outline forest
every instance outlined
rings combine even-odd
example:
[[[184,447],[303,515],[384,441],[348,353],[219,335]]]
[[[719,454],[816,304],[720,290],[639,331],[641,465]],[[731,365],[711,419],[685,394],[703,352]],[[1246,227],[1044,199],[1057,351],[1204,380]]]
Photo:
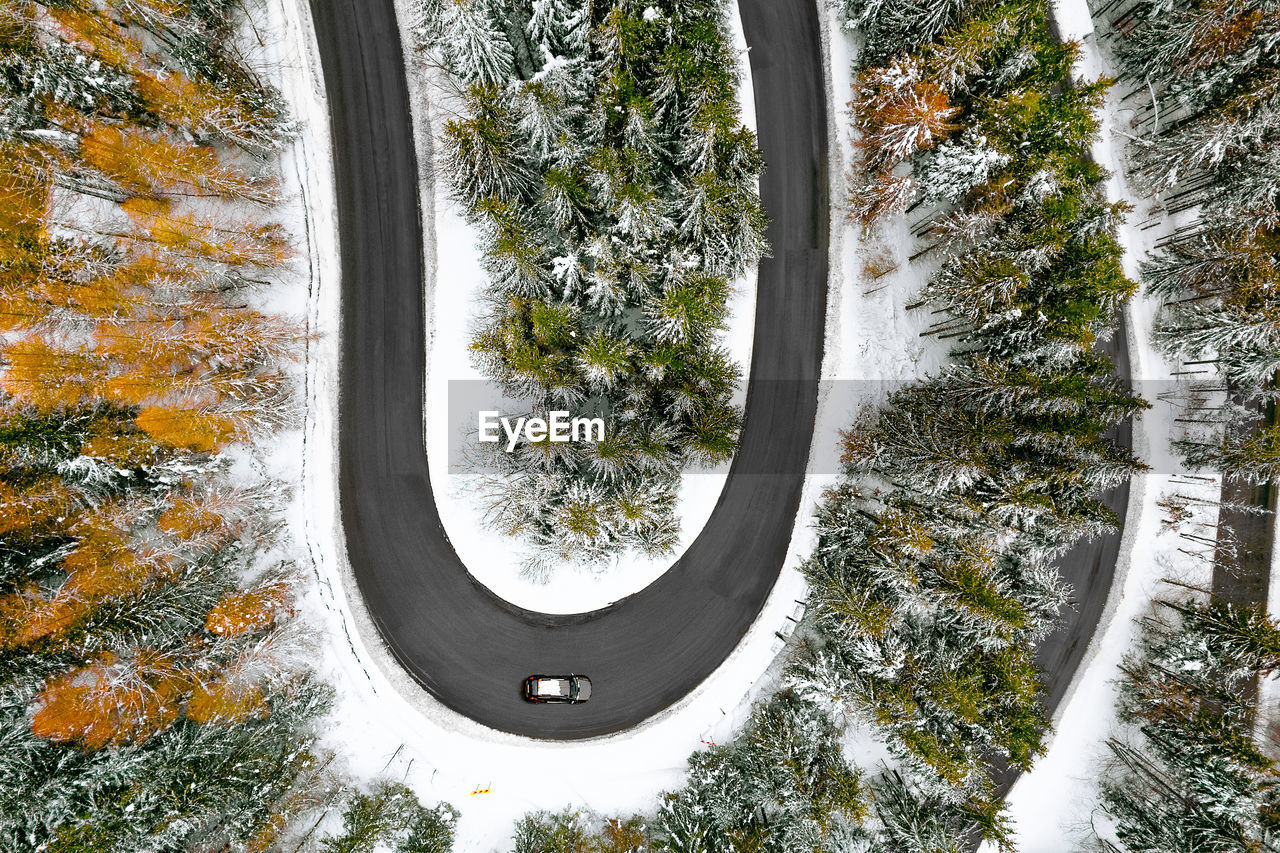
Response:
[[[805,616],[778,692],[761,699],[743,733],[690,757],[688,781],[646,817],[602,819],[572,811],[532,814],[516,828],[519,851],[969,851],[982,838],[1013,849],[1000,783],[1010,771],[1028,770],[1045,748],[1049,725],[1035,654],[1072,598],[1053,563],[1073,543],[1116,525],[1096,496],[1144,469],[1110,430],[1146,408],[1097,348],[1139,285],[1163,300],[1155,337],[1171,359],[1217,367],[1227,401],[1208,410],[1218,431],[1177,443],[1191,465],[1220,471],[1228,481],[1264,482],[1274,474],[1275,342],[1271,337],[1275,279],[1277,10],[1272,2],[1119,2],[1094,14],[1115,27],[1110,36],[1122,87],[1156,99],[1124,157],[1131,181],[1160,208],[1195,213],[1143,266],[1140,284],[1124,277],[1117,234],[1130,205],[1108,202],[1091,150],[1111,80],[1074,77],[1080,45],[1059,40],[1049,3],[1027,2],[921,4],[846,0],[839,9],[858,46],[850,111],[859,160],[849,177],[848,215],[872,247],[888,219],[909,217],[933,272],[916,301],[938,318],[928,333],[950,342],[950,361],[937,375],[899,389],[843,434],[845,475],[817,509],[818,546],[803,567],[810,588]],[[1221,595],[1216,587],[1158,601],[1139,626],[1140,645],[1125,658],[1110,760],[1097,768],[1098,801],[1092,824],[1061,848],[1136,852],[1276,850],[1275,740],[1263,718],[1258,686],[1276,672],[1279,629],[1259,605]],[[893,761],[878,767],[855,767],[832,745],[852,723],[888,744]]]
[[[389,781],[359,787],[316,741],[330,692],[303,665],[306,644],[292,606],[298,573],[281,546],[283,484],[247,474],[235,460],[295,420],[298,406],[288,369],[306,333],[293,320],[254,308],[255,300],[288,273],[291,237],[271,215],[280,191],[273,159],[295,132],[285,103],[238,52],[235,35],[244,10],[233,2],[65,1],[0,4],[0,469],[0,846],[7,851],[370,850],[378,840],[405,853],[449,849],[455,813],[446,806],[424,808],[410,791]]]
[[[813,631],[794,668],[805,693],[839,703],[886,739],[910,787],[966,811],[984,838],[1002,839],[995,775],[1005,767],[1026,770],[1043,750],[1048,724],[1035,659],[1036,646],[1053,631],[1070,596],[1053,562],[1080,538],[1097,535],[1117,523],[1097,497],[1143,468],[1107,431],[1146,405],[1120,382],[1096,343],[1114,333],[1117,310],[1136,288],[1122,273],[1116,232],[1126,207],[1107,201],[1100,188],[1107,174],[1089,154],[1108,81],[1073,77],[1079,46],[1054,37],[1047,3],[955,4],[945,15],[917,15],[910,26],[887,5],[854,3],[844,9],[867,45],[858,58],[852,107],[863,170],[851,183],[850,217],[872,235],[880,218],[911,213],[928,221],[919,231],[938,267],[917,298],[939,317],[928,332],[949,340],[951,360],[937,375],[897,390],[844,433],[845,478],[818,508],[818,546],[805,566]]]
[[[1160,301],[1155,342],[1172,361],[1215,372],[1201,387],[1219,395],[1195,413],[1208,428],[1176,442],[1190,467],[1223,476],[1222,509],[1258,515],[1235,488],[1270,481],[1277,471],[1277,229],[1280,225],[1280,9],[1273,0],[1117,0],[1094,9],[1118,80],[1079,78],[1080,44],[1060,39],[1048,0],[838,0],[841,17],[858,42],[848,118],[857,156],[843,208],[869,247],[891,222],[911,221],[931,274],[914,302],[950,350],[946,366],[867,409],[842,434],[842,474],[815,511],[816,546],[801,567],[810,591],[781,675],[732,739],[690,755],[686,780],[642,815],[605,817],[570,808],[525,814],[510,839],[516,853],[962,852],[985,840],[1014,849],[1001,783],[1034,765],[1052,735],[1036,653],[1073,597],[1054,564],[1070,546],[1118,524],[1097,495],[1145,470],[1113,430],[1148,407],[1099,350],[1139,287]],[[319,735],[332,693],[311,670],[297,599],[303,576],[283,540],[286,485],[262,475],[252,456],[299,417],[293,365],[309,333],[297,320],[256,307],[290,276],[292,236],[279,221],[278,158],[297,130],[286,104],[236,42],[247,10],[232,0],[17,0],[0,6],[0,738],[0,847],[12,851],[193,850],[442,853],[452,848],[458,812],[391,779],[353,780]],[[730,400],[741,375],[722,347],[728,290],[766,252],[756,141],[740,121],[724,1],[423,0],[423,46],[442,64],[458,107],[441,140],[450,188],[480,236],[489,285],[471,352],[492,380],[539,412],[559,407],[618,426],[598,445],[521,444],[487,496],[498,527],[556,559],[605,560],[627,548],[663,555],[675,540],[674,494],[682,472],[731,457],[742,417]],[[1261,687],[1280,670],[1280,626],[1232,581],[1235,549],[1217,548],[1213,588],[1179,588],[1144,614],[1124,666],[1092,823],[1063,850],[1252,852],[1280,849],[1276,741]],[[1092,148],[1109,91],[1141,105],[1122,162],[1142,200],[1109,202]],[[1151,208],[1179,222],[1131,280],[1124,275],[1119,229]],[[850,732],[870,732],[891,758],[872,767],[849,760]]]
[[[766,249],[757,182],[762,164],[753,133],[741,124],[736,92],[738,63],[726,29],[725,0],[595,3],[425,0],[422,40],[448,77],[450,118],[442,132],[444,171],[451,189],[478,235],[488,280],[471,354],[488,378],[540,417],[554,409],[606,420],[606,439],[587,445],[523,440],[514,451],[483,455],[489,478],[484,497],[492,528],[528,543],[534,561],[601,564],[626,550],[659,557],[670,553],[680,532],[674,501],[683,470],[726,462],[736,448],[742,414],[731,399],[742,375],[722,344],[730,288]]]
[[[1183,417],[1198,427],[1173,442],[1191,468],[1222,478],[1211,584],[1168,597],[1142,620],[1142,641],[1125,666],[1118,711],[1127,728],[1108,743],[1112,759],[1101,784],[1101,809],[1107,820],[1100,847],[1121,853],[1172,849],[1274,850],[1280,840],[1280,821],[1275,784],[1278,739],[1263,684],[1274,679],[1280,635],[1267,615],[1267,577],[1275,536],[1256,534],[1273,523],[1274,504],[1262,487],[1275,477],[1277,367],[1277,228],[1280,224],[1280,76],[1280,22],[1274,2],[1136,2],[1101,3],[1094,15],[1107,24],[1107,47],[1134,104],[1133,135],[1125,151],[1129,180],[1151,204],[1148,222],[1164,217],[1176,224],[1141,265],[1142,284],[1159,305],[1154,328],[1155,345],[1196,380]]]

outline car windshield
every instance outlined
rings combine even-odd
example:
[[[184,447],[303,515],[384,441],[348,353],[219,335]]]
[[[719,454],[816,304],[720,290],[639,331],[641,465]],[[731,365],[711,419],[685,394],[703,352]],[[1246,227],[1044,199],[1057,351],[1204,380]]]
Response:
[[[577,699],[579,694],[579,684],[576,678],[569,681],[569,698],[573,699]]]

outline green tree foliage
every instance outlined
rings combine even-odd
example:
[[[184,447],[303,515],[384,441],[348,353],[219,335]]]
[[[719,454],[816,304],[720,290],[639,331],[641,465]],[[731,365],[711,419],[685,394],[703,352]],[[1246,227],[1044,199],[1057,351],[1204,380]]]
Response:
[[[599,820],[571,808],[557,813],[542,811],[527,814],[517,822],[513,837],[513,853],[645,853],[649,850],[646,823],[639,818]]]
[[[1101,807],[1108,821],[1098,821],[1103,848],[1120,853],[1179,850],[1218,851],[1274,850],[1280,847],[1280,799],[1274,762],[1255,740],[1258,680],[1272,678],[1280,663],[1280,628],[1263,614],[1226,605],[1162,601],[1161,612],[1143,618],[1140,649],[1125,664],[1119,704],[1120,715],[1131,731],[1108,742],[1113,759],[1101,783]]]
[[[380,847],[389,848],[398,853],[448,853],[452,848],[457,811],[447,804],[441,804],[431,809],[422,806],[412,791],[400,784],[383,781],[374,784],[368,793],[357,792],[349,799],[342,812],[343,830],[339,835],[326,837],[319,846],[323,853],[372,853]]]
[[[1128,22],[1115,40],[1115,51],[1133,86],[1142,86],[1153,96],[1152,115],[1130,147],[1138,183],[1177,210],[1199,206],[1194,224],[1178,232],[1144,267],[1143,278],[1164,303],[1157,319],[1157,342],[1174,358],[1215,363],[1231,389],[1244,398],[1274,396],[1280,337],[1277,333],[1276,263],[1280,205],[1280,18],[1273,2],[1156,2],[1141,0],[1129,5]]]
[[[887,772],[876,779],[872,787],[876,816],[879,826],[870,849],[876,853],[963,853],[974,848],[982,837],[998,839],[1004,849],[1008,849],[1008,828],[997,803],[971,801],[958,804],[942,798],[931,798],[914,791],[899,773]]]
[[[690,759],[689,777],[685,787],[664,800],[652,825],[656,849],[708,853],[748,851],[839,850],[853,838],[866,809],[865,795],[858,774],[850,768],[841,754],[841,730],[822,709],[790,691],[779,692],[755,708],[743,732],[730,743],[696,753]]]
[[[736,447],[741,414],[730,402],[741,372],[720,345],[731,283],[766,250],[757,183],[762,163],[753,134],[741,124],[736,96],[737,75],[721,0],[587,4],[555,0],[464,0],[424,3],[427,39],[459,82],[460,111],[444,128],[444,157],[452,188],[480,235],[488,277],[487,305],[471,347],[476,363],[506,392],[528,400],[532,412],[566,408],[576,416],[606,418],[608,442],[560,448],[527,443],[491,462],[496,473],[486,493],[496,528],[526,538],[539,557],[598,562],[629,548],[652,554],[668,554],[678,535],[673,496],[683,469],[727,461]]]
[[[790,691],[781,691],[755,706],[744,730],[728,744],[703,750],[690,757],[688,779],[683,787],[665,797],[653,819],[611,819],[601,823],[571,809],[560,813],[539,812],[527,815],[515,826],[514,853],[755,853],[789,853],[800,850],[840,852],[861,836],[858,824],[867,813],[866,792],[858,774],[849,767],[841,752],[841,728],[820,708]]]
[[[818,508],[818,545],[806,564],[812,631],[790,673],[794,689],[815,701],[834,702],[877,727],[901,762],[903,778],[883,777],[875,801],[884,849],[964,849],[976,835],[999,840],[1006,834],[990,777],[992,762],[1026,770],[1043,749],[1047,722],[1034,655],[1069,597],[1053,562],[1077,540],[1111,530],[1116,522],[1097,497],[1142,468],[1107,436],[1110,429],[1145,406],[1116,379],[1096,345],[1112,333],[1115,314],[1134,289],[1121,270],[1116,230],[1126,208],[1106,201],[1099,187],[1107,174],[1088,155],[1108,81],[1077,81],[1071,75],[1078,47],[1052,38],[1043,2],[989,4],[847,4],[851,25],[868,36],[852,107],[868,180],[854,177],[852,209],[865,226],[920,201],[926,203],[923,251],[937,261],[919,299],[941,317],[929,331],[952,340],[951,362],[932,377],[906,386],[864,413],[844,436],[845,477]]]

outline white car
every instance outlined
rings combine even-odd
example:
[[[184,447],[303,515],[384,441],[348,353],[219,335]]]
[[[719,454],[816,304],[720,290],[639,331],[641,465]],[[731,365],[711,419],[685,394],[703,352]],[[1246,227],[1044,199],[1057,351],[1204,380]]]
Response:
[[[577,704],[587,701],[591,694],[591,682],[586,676],[578,675],[551,676],[545,675],[531,675],[523,682],[523,696],[525,700],[534,703],[554,703]]]

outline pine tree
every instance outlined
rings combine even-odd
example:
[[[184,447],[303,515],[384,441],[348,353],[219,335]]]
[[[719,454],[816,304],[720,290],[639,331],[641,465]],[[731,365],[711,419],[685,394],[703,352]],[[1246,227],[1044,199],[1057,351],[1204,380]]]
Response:
[[[655,849],[715,852],[749,849],[772,850],[836,849],[849,840],[866,810],[859,778],[846,764],[839,747],[839,731],[820,709],[786,690],[755,707],[743,733],[728,744],[704,750],[691,757],[689,777],[684,788],[668,796],[660,808],[652,830]]]
[[[399,853],[447,853],[452,849],[454,826],[458,812],[446,803],[431,809],[424,808],[410,789],[400,784],[381,781],[374,784],[368,793],[355,792],[343,808],[343,830],[341,834],[324,838],[319,848],[327,853],[370,853],[385,846]]]
[[[1280,841],[1274,790],[1274,764],[1253,740],[1257,678],[1271,677],[1280,661],[1280,630],[1261,613],[1190,602],[1162,602],[1162,613],[1144,618],[1141,647],[1126,663],[1120,703],[1121,718],[1143,736],[1112,739],[1109,744],[1113,759],[1101,782],[1101,804],[1112,822],[1117,845],[1104,839],[1104,848],[1117,851],[1274,849]]]
[[[490,5],[489,21],[504,20],[515,61],[503,77],[481,78],[449,43],[466,41],[456,8],[435,2],[424,6],[426,37],[464,92],[459,116],[445,126],[445,164],[455,194],[480,235],[488,299],[471,348],[477,363],[504,391],[528,398],[530,410],[587,407],[612,414],[617,428],[602,442],[576,450],[528,445],[490,467],[509,478],[491,477],[484,493],[497,528],[527,538],[535,562],[575,554],[581,562],[599,561],[630,547],[653,555],[665,553],[678,538],[672,493],[681,468],[726,460],[736,446],[741,414],[729,403],[740,376],[718,344],[725,322],[730,282],[765,252],[765,217],[757,196],[761,159],[752,133],[740,124],[732,50],[720,4],[683,4],[679,11],[614,4],[596,10],[562,0],[540,0],[529,7]],[[519,41],[528,42],[530,69],[524,67]]]
[[[582,55],[586,47],[585,41],[588,33],[588,17],[585,9],[569,0],[533,0],[532,9],[528,27],[529,36],[539,53],[538,59],[545,65],[559,59]]]
[[[501,86],[507,82],[514,72],[512,48],[496,17],[504,11],[491,0],[451,0],[444,4],[442,27],[447,36],[442,42],[448,52],[451,64],[464,81],[481,86]]]

